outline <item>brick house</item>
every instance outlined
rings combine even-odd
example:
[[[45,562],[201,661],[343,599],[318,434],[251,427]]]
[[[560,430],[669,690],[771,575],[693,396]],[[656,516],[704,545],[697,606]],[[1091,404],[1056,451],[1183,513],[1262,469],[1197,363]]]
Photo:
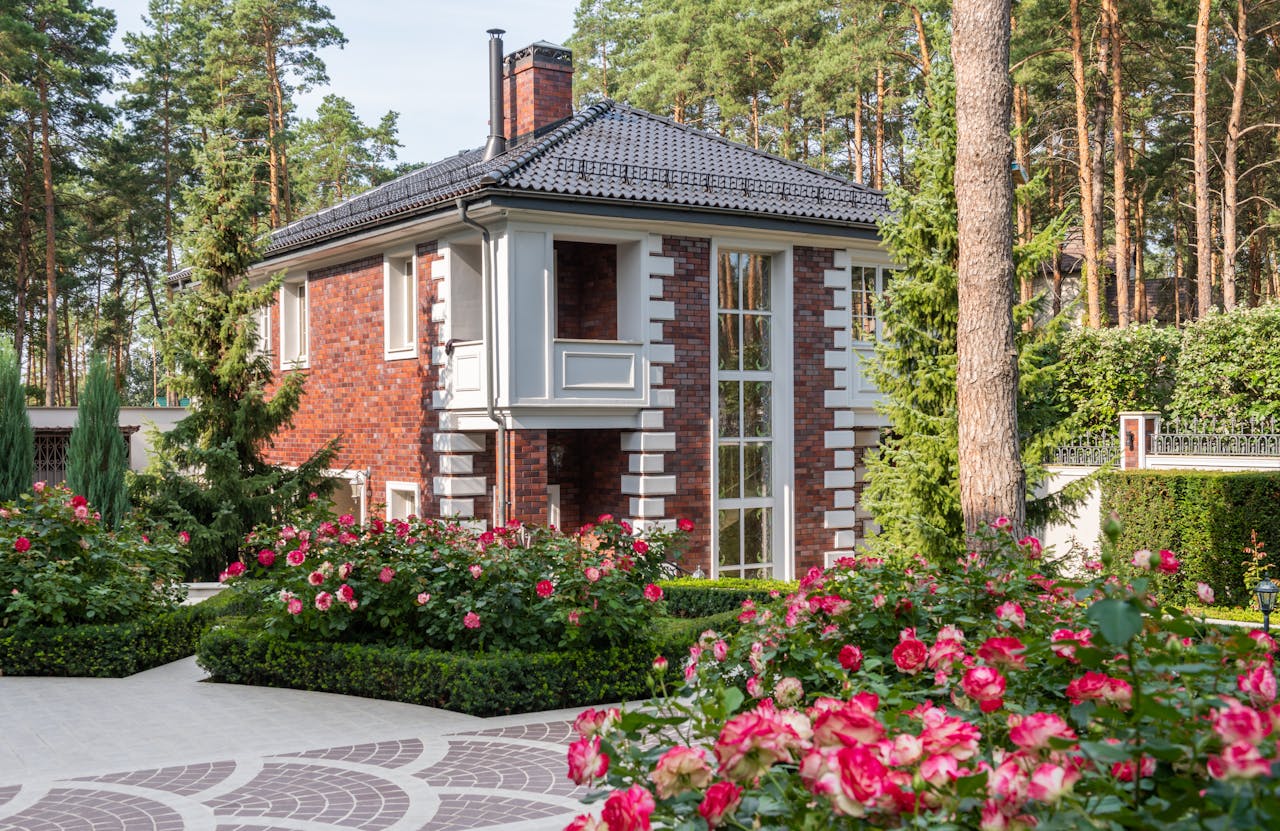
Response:
[[[278,302],[261,322],[277,368],[307,373],[306,393],[294,426],[276,440],[271,459],[288,465],[340,433],[346,511],[576,526],[607,512],[641,525],[691,518],[697,525],[685,566],[718,575],[790,577],[852,549],[864,521],[857,499],[862,453],[878,439],[873,393],[858,366],[877,334],[871,304],[889,265],[875,229],[888,204],[877,191],[618,103],[605,102],[572,112],[572,55],[554,44],[537,43],[504,57],[496,29],[490,43],[492,123],[505,127],[484,148],[460,153],[277,230],[255,275],[286,274]]]

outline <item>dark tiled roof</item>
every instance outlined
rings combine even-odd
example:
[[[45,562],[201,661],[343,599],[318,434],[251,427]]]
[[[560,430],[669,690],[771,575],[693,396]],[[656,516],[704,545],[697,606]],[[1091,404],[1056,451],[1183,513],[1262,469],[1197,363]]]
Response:
[[[613,101],[589,107],[542,135],[486,162],[478,148],[413,172],[274,232],[267,253],[278,253],[418,213],[427,212],[459,196],[490,190],[650,204],[678,205],[716,211],[788,217],[858,226],[872,226],[890,210],[881,192]]]

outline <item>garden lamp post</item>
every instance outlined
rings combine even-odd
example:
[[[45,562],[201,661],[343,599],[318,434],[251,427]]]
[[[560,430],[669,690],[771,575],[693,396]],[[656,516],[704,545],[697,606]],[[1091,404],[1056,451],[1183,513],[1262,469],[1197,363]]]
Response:
[[[1280,591],[1280,587],[1273,582],[1268,577],[1264,577],[1254,590],[1258,600],[1259,608],[1263,615],[1264,621],[1264,632],[1269,634],[1269,617],[1275,606],[1277,595]]]

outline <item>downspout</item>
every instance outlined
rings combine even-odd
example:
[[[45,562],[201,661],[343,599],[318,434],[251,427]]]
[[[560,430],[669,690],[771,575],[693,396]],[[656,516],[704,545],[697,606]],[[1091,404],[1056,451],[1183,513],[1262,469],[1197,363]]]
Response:
[[[479,231],[482,236],[482,279],[483,335],[487,357],[485,364],[486,413],[496,425],[497,431],[496,487],[494,513],[495,527],[503,527],[506,523],[506,432],[505,419],[498,414],[496,405],[495,364],[498,350],[493,336],[495,330],[493,318],[496,274],[494,266],[491,235],[488,228],[468,216],[466,202],[460,197],[456,201],[460,222]]]

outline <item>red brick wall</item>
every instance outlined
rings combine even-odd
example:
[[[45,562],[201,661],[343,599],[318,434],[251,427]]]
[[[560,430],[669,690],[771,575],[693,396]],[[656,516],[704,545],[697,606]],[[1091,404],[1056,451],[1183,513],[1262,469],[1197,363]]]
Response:
[[[573,530],[588,522],[595,522],[601,514],[611,514],[620,518],[628,514],[629,498],[621,493],[621,478],[626,471],[628,454],[621,452],[621,429],[599,430],[549,430],[548,437],[549,447],[558,445],[564,449],[564,459],[559,471],[549,470],[548,483],[561,486],[561,526]]]
[[[664,387],[675,389],[675,407],[664,411],[665,419],[664,429],[676,433],[676,452],[666,454],[666,471],[677,476],[677,494],[666,497],[667,516],[690,518],[696,523],[684,564],[690,570],[699,565],[710,574],[710,536],[713,524],[710,508],[709,484],[711,479],[710,320],[710,239],[665,236],[662,255],[675,259],[674,277],[664,279],[664,299],[675,303],[675,319],[665,324],[665,341],[675,344],[675,364],[664,367]]]
[[[824,432],[835,428],[831,412],[825,406],[825,391],[833,382],[833,371],[824,368],[824,352],[834,345],[830,330],[825,328],[823,311],[832,306],[832,290],[824,287],[824,271],[835,267],[833,250],[796,246],[793,252],[793,340],[795,495],[796,573],[800,576],[812,566],[822,566],[823,552],[831,548],[832,532],[823,528],[824,513],[834,507],[831,492],[824,487],[824,473],[834,466],[834,453],[824,447]]]
[[[329,439],[340,435],[342,446],[333,467],[373,471],[367,496],[369,508],[384,501],[387,480],[418,482],[422,492],[421,515],[436,514],[431,493],[433,457],[430,440],[436,425],[436,415],[429,409],[430,392],[437,384],[435,367],[430,364],[430,346],[436,333],[428,312],[434,299],[434,285],[430,277],[430,261],[436,258],[434,243],[420,248],[417,262],[418,300],[418,358],[388,361],[384,357],[383,261],[380,255],[308,273],[310,360],[304,394],[292,427],[281,432],[266,455],[271,462],[296,465]],[[278,309],[272,309],[272,346],[277,349],[281,342]]]
[[[556,337],[573,339],[616,340],[618,335],[617,284],[617,245],[558,241],[554,244],[556,255],[556,290],[557,310]]]
[[[513,63],[504,63],[506,75],[504,79],[504,104],[506,112],[505,134],[508,139],[518,141],[536,130],[572,115],[572,66],[558,63],[537,55],[524,57]]]
[[[511,430],[507,434],[508,449],[507,476],[508,521],[517,520],[532,525],[543,526],[547,524],[547,430]]]

